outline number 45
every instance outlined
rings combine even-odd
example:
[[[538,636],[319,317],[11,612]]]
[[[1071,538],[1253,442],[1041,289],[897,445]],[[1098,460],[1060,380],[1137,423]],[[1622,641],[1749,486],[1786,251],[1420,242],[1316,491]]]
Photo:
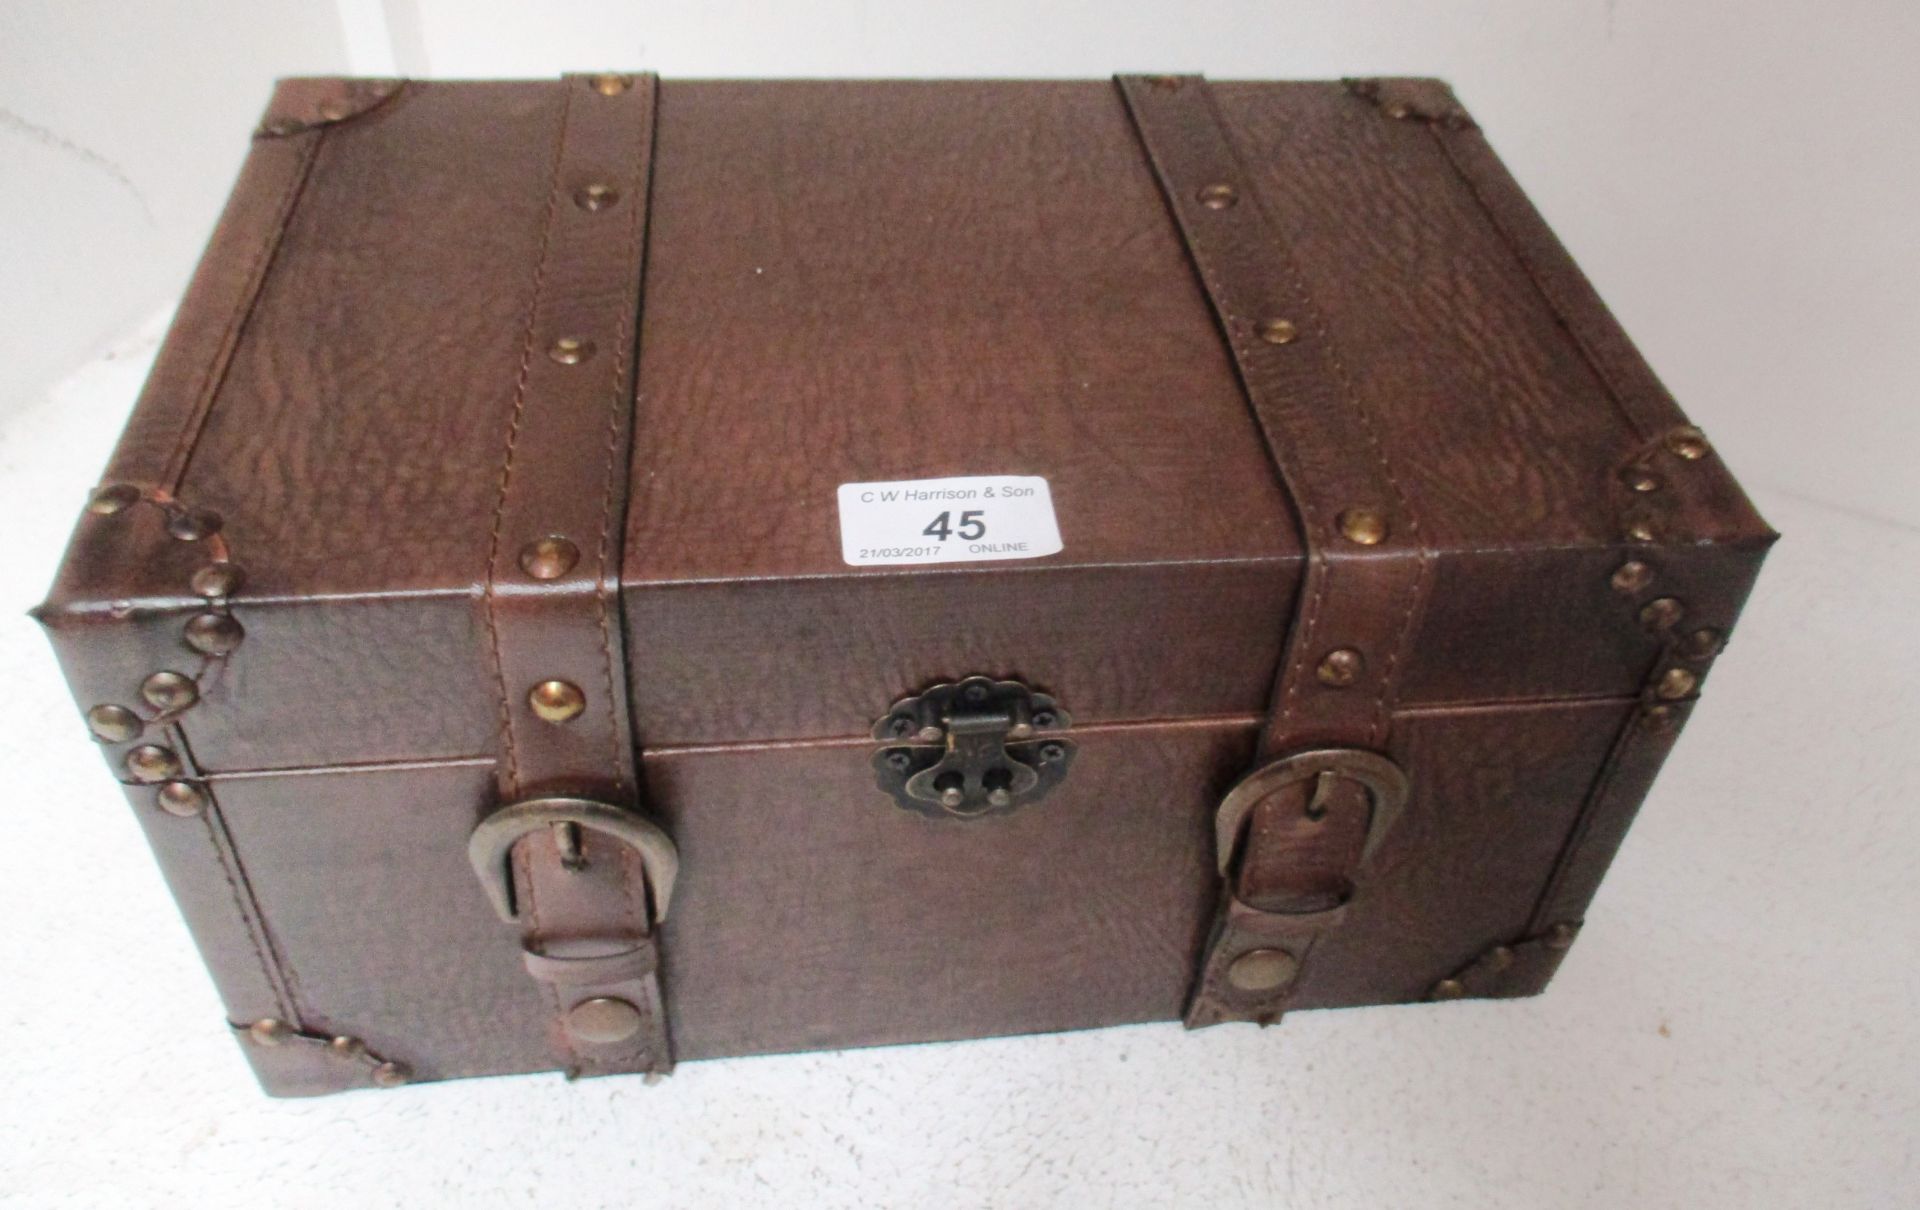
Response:
[[[967,541],[976,541],[984,536],[983,510],[969,510],[961,513],[958,528],[958,536]],[[949,539],[956,532],[950,523],[951,512],[943,511],[922,531],[923,535],[942,541]]]

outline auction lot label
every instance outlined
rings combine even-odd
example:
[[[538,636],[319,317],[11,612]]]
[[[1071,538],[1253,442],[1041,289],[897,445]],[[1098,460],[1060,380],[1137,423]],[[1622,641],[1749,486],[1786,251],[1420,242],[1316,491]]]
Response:
[[[852,566],[923,564],[1035,558],[1055,554],[1063,549],[1047,481],[1039,476],[967,476],[924,480],[842,484],[837,491],[843,561]]]

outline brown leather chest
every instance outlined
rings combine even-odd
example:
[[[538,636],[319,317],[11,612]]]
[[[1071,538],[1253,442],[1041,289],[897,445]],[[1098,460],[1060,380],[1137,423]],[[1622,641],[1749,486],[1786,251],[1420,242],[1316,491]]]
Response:
[[[1269,1023],[1292,1009],[1533,993],[1545,986],[1732,626],[1773,535],[1631,346],[1444,86],[1425,80],[1263,84],[1136,76],[1112,82],[675,82],[595,76],[510,84],[300,80],[281,85],[149,382],[41,613],[84,712],[203,949],[239,1041],[269,1092],[295,1095],[507,1071],[664,1072],[678,1059],[1177,1020]]]

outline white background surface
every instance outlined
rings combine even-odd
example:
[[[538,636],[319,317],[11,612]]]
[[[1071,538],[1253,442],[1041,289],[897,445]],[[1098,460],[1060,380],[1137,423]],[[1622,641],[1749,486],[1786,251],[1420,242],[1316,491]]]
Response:
[[[0,511],[8,537],[0,584],[0,742],[9,760],[0,883],[11,900],[0,955],[0,1201],[29,1206],[628,1205],[1911,1206],[1919,1114],[1920,776],[1919,501],[1910,468],[1920,450],[1920,187],[1910,74],[1920,40],[1906,3],[1479,2],[1133,6],[1025,3],[763,6],[344,0],[338,14],[292,3],[78,6],[0,0],[0,366]],[[259,1097],[122,798],[102,771],[24,608],[36,600],[153,353],[153,324],[50,390],[41,385],[144,309],[177,293],[276,71],[336,70],[343,54],[372,71],[526,75],[611,65],[686,74],[1099,75],[1117,68],[1202,68],[1217,76],[1446,74],[1691,413],[1711,431],[1785,540],[1552,990],[1540,1000],[1295,1015],[1278,1029],[1142,1027],[1069,1036],[689,1065],[660,1087],[525,1077],[286,1103]],[[124,247],[132,199],[110,167],[147,197],[155,221]],[[123,128],[138,131],[124,160],[97,148]]]

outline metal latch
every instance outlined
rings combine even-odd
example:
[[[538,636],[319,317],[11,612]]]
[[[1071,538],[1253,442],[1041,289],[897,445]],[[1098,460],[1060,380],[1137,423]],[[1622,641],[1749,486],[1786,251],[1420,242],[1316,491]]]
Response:
[[[1071,722],[1053,699],[1016,682],[976,676],[937,686],[898,702],[874,726],[872,736],[886,744],[872,758],[879,785],[902,807],[928,816],[972,818],[1006,812],[1045,796],[1063,779],[1074,755],[1074,742],[1061,733]]]

